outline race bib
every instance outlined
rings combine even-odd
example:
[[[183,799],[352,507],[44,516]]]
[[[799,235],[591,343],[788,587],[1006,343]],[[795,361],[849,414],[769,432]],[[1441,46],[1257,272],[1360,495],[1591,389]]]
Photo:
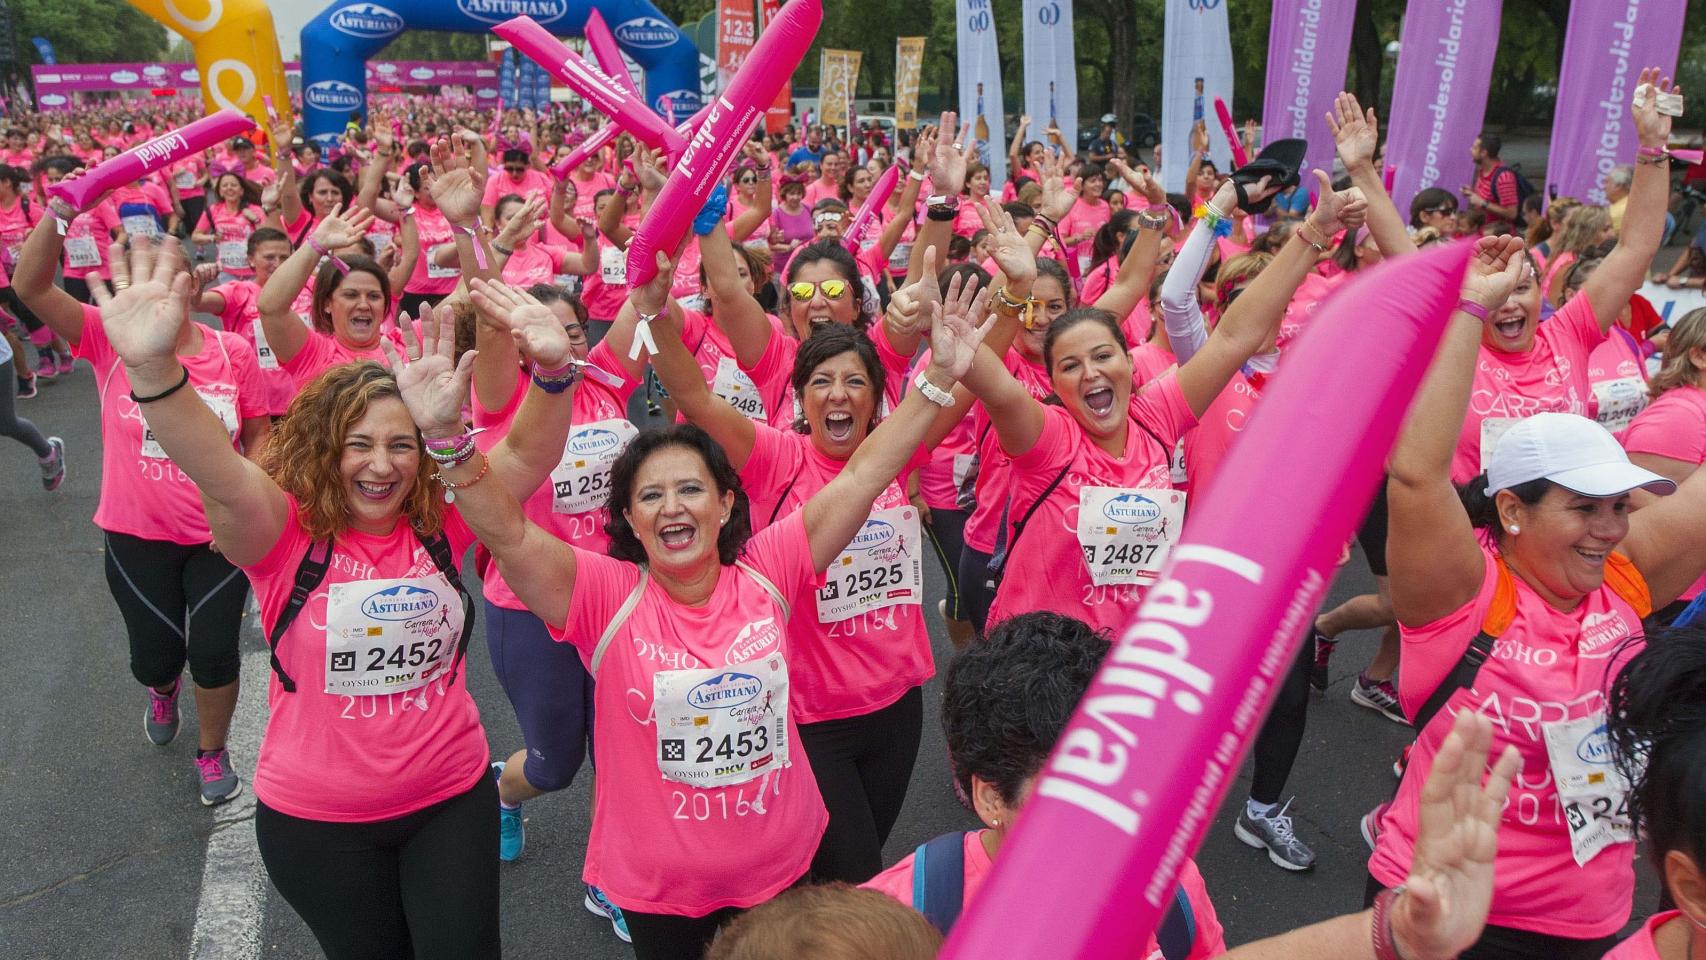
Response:
[[[263,324],[258,315],[252,322],[255,349],[257,354],[258,364],[261,369],[270,370],[279,368],[279,363],[267,340]]]
[[[970,494],[972,485],[975,481],[978,465],[978,459],[976,454],[954,454],[952,465],[952,480],[957,498]]]
[[[447,247],[454,249],[454,240],[430,248],[425,254],[427,258],[427,278],[432,279],[439,279],[460,276],[460,270],[458,266],[442,266],[437,263],[434,255],[437,250]]]
[[[1077,535],[1093,584],[1098,586],[1148,584],[1154,582],[1181,527],[1185,508],[1185,494],[1176,490],[1127,489],[1114,487],[1084,486],[1080,492]]]
[[[660,671],[653,676],[653,701],[658,744],[657,763],[663,778],[701,788],[727,787],[742,784],[789,765],[789,742],[786,725],[788,710],[788,674],[785,658],[777,654],[758,660],[713,669]]]
[[[610,419],[577,426],[570,434],[563,457],[551,475],[553,487],[553,512],[559,514],[579,514],[602,508],[608,500],[610,469],[616,459],[639,432],[627,419]]]
[[[464,621],[459,596],[441,573],[420,578],[363,580],[331,585],[328,589],[325,694],[378,695],[409,691],[421,687],[445,671],[453,659]]]
[[[195,175],[193,170],[180,170],[174,174],[173,181],[175,187],[180,190],[191,189],[196,183]]]
[[[239,431],[239,422],[235,396],[226,393],[211,394],[198,387],[195,391],[201,399],[219,418],[233,442],[237,439]],[[143,432],[140,453],[145,458],[160,460],[165,460],[170,458],[157,441],[144,415],[142,419]]]
[[[603,283],[608,286],[626,286],[626,251],[611,245],[600,249],[600,277]]]
[[[897,243],[887,263],[891,273],[904,274],[908,267],[913,247],[913,242]]]
[[[1603,710],[1584,718],[1542,724],[1551,769],[1566,819],[1574,860],[1583,866],[1612,844],[1633,842],[1635,838],[1629,814],[1627,794],[1631,785],[1614,763]]]
[[[149,237],[158,237],[161,233],[157,218],[151,214],[134,214],[122,217],[121,222],[124,229],[130,238]]]
[[[847,547],[827,569],[825,586],[816,593],[816,607],[819,620],[826,623],[844,620],[863,614],[902,604],[918,605],[922,604],[921,525],[917,509],[908,505],[901,507],[873,510]]]
[[[67,265],[73,268],[90,268],[100,265],[100,252],[95,238],[91,236],[68,237],[65,240],[64,247]]]
[[[1481,421],[1479,437],[1480,465],[1483,470],[1490,460],[1498,439],[1517,422],[1519,418],[1497,417],[1488,417]]]
[[[375,251],[375,257],[381,254],[393,244],[393,234],[389,232],[373,232],[365,235],[373,246]]]
[[[749,419],[758,422],[768,422],[765,405],[756,386],[747,373],[741,370],[733,357],[724,357],[719,360],[710,391],[723,399]]]
[[[1188,483],[1188,474],[1185,457],[1185,444],[1182,437],[1176,445],[1169,463],[1170,478],[1176,487],[1182,487]]]
[[[1648,403],[1648,393],[1646,383],[1638,378],[1622,378],[1593,384],[1593,392],[1597,402],[1596,420],[1611,433],[1618,433],[1626,429],[1635,417]]]
[[[222,269],[228,271],[241,270],[247,268],[247,241],[219,241],[217,251],[219,264]]]

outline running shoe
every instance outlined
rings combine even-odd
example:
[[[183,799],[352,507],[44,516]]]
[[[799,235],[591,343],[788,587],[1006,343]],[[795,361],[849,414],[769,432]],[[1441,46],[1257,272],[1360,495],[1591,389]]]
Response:
[[[1364,814],[1359,823],[1359,831],[1365,843],[1372,853],[1375,848],[1379,834],[1379,821],[1389,806],[1390,802],[1383,802]]]
[[[68,352],[57,352],[57,366],[61,374],[71,374],[74,370],[76,361],[74,355]]]
[[[1409,722],[1403,715],[1394,686],[1390,680],[1373,681],[1365,674],[1359,674],[1351,691],[1350,698],[1354,703],[1374,711],[1394,722],[1408,726]]]
[[[609,919],[616,935],[625,943],[632,943],[632,939],[625,919],[620,908],[610,902],[600,889],[588,883],[583,905],[591,914]]]
[[[57,360],[51,348],[41,348],[38,352],[38,364],[36,375],[45,380],[54,380],[60,372]]]
[[[1413,744],[1405,746],[1402,750],[1400,756],[1393,764],[1392,769],[1395,779],[1401,780],[1405,772],[1413,745]]]
[[[231,764],[227,748],[210,751],[197,750],[195,760],[200,780],[200,799],[203,806],[215,806],[235,798],[241,791],[241,780]]]
[[[16,399],[30,399],[38,396],[37,380],[36,375],[32,374],[28,377],[17,376],[17,384]]]
[[[1312,634],[1314,645],[1314,658],[1309,677],[1310,686],[1318,692],[1324,693],[1329,685],[1329,661],[1338,641],[1322,634],[1318,629],[1312,628]]]
[[[179,714],[177,702],[182,682],[175,682],[171,692],[167,694],[161,694],[151,687],[147,688],[149,703],[148,710],[145,716],[145,733],[150,742],[158,746],[167,745],[175,739],[179,728]]]
[[[500,860],[504,862],[513,862],[522,854],[525,844],[525,831],[520,804],[512,808],[502,804],[500,799],[499,815],[500,819]],[[491,764],[494,780],[500,780],[505,767],[505,761],[496,761]]]
[[[1315,854],[1293,833],[1292,820],[1287,813],[1291,801],[1289,801],[1270,817],[1251,817],[1247,807],[1241,811],[1235,824],[1235,834],[1239,840],[1252,847],[1266,850],[1269,858],[1274,864],[1289,871],[1303,871],[1311,869],[1315,862]]]
[[[41,472],[41,479],[44,489],[51,492],[56,490],[63,484],[66,474],[64,443],[60,437],[48,437],[48,442],[52,450],[48,458],[38,460]]]

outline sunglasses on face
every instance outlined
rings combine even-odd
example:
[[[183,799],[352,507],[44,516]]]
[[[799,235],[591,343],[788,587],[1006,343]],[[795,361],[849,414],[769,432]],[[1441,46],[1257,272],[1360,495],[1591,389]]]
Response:
[[[1443,205],[1424,209],[1422,213],[1437,215],[1454,215],[1457,211],[1456,205]]]
[[[819,290],[829,300],[839,300],[846,295],[848,288],[847,282],[838,278],[815,283],[802,281],[790,284],[788,288],[791,295],[796,301],[803,303],[811,300]]]
[[[740,185],[750,185],[756,183],[756,177],[749,175],[737,178],[736,182]]]

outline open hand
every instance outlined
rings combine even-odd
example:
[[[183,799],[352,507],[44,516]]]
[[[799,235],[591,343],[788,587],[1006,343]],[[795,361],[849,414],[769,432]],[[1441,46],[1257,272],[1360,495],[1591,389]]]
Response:
[[[1462,287],[1462,298],[1478,304],[1490,313],[1499,309],[1531,270],[1523,241],[1517,236],[1485,237],[1477,239],[1474,253],[1469,260]]]
[[[345,213],[341,204],[333,207],[332,211],[315,227],[312,237],[322,249],[333,250],[352,245],[360,241],[374,218],[373,212],[359,206]]]
[[[114,291],[92,273],[90,290],[101,315],[102,326],[114,350],[129,369],[138,370],[173,362],[180,329],[188,322],[191,281],[177,239],[169,237],[163,244],[137,243],[127,249],[115,243],[109,250]]]
[[[972,205],[984,227],[989,231],[991,255],[1004,276],[1014,286],[1026,291],[1038,275],[1035,257],[1011,216],[997,201],[992,193],[979,202]]]
[[[958,381],[970,370],[977,352],[993,323],[993,318],[988,309],[990,290],[986,287],[979,290],[975,275],[961,274],[952,278],[940,308],[933,310],[934,320],[931,330],[931,366],[946,378]]]
[[[971,121],[960,122],[956,113],[949,111],[940,115],[941,138],[935,145],[933,158],[929,170],[935,189],[947,195],[959,194],[964,188],[968,160],[976,154],[977,145]],[[953,140],[948,139],[951,132]]]
[[[1334,139],[1338,155],[1348,171],[1353,173],[1370,168],[1378,145],[1378,120],[1372,107],[1363,112],[1355,95],[1348,92],[1341,92],[1336,96],[1332,109],[1325,115]]]
[[[404,343],[404,353],[400,356],[389,339],[381,339],[381,347],[396,378],[402,400],[423,437],[436,438],[455,436],[463,431],[462,411],[467,404],[476,350],[469,350],[458,360],[454,359],[455,338],[453,308],[446,305],[436,309],[429,307],[424,310],[420,321],[421,333],[419,343],[415,340],[413,324],[406,313],[397,316]]]
[[[502,323],[512,337],[520,353],[540,366],[549,369],[559,368],[572,359],[576,359],[565,327],[553,311],[525,291],[499,282],[476,279],[470,285],[471,299],[481,312]]]

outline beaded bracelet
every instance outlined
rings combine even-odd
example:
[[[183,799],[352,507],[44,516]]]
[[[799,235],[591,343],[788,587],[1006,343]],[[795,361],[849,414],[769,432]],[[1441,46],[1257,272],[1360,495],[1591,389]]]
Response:
[[[482,465],[478,473],[471,479],[461,482],[452,481],[446,478],[442,470],[434,474],[433,479],[445,488],[444,497],[444,502],[448,504],[455,501],[455,491],[471,487],[485,478],[490,469],[491,459],[482,457]]]

